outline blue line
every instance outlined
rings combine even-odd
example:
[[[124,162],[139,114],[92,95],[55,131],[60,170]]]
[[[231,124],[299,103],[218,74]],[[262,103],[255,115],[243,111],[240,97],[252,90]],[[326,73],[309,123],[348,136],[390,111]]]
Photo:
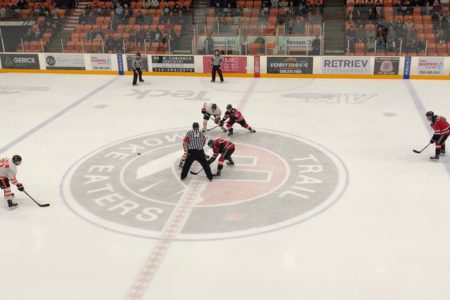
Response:
[[[0,153],[6,152],[8,150],[24,140],[34,134],[66,113],[102,90],[120,77],[116,77],[102,85],[98,87],[89,93],[73,103],[43,122],[26,132],[17,138],[1,148],[0,149]]]
[[[426,112],[428,111],[425,107],[422,100],[421,99],[414,88],[411,82],[411,80],[404,80],[407,90],[416,107],[416,108],[419,113],[425,127],[431,138],[434,132],[431,127],[427,121],[425,117]],[[450,175],[450,163],[445,161],[444,165],[446,169],[448,174]]]

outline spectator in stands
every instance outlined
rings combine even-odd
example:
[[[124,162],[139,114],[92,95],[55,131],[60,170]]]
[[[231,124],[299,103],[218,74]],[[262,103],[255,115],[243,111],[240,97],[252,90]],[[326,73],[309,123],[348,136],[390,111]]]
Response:
[[[159,9],[159,1],[157,0],[151,0],[151,9]]]
[[[122,20],[124,12],[123,8],[120,3],[118,3],[116,9],[115,8],[115,13],[117,17],[119,23],[122,23]]]
[[[355,30],[353,25],[351,25],[346,31],[345,35],[346,41],[347,52],[353,52],[355,48],[356,31]]]
[[[355,42],[360,43],[365,43],[365,30],[363,25],[361,24],[357,27],[356,31]]]
[[[426,41],[424,36],[423,34],[418,37],[416,45],[417,52],[421,54],[425,54],[426,46]]]
[[[142,7],[145,9],[149,9],[151,6],[151,0],[142,0]]]
[[[413,53],[417,52],[417,44],[415,39],[411,39],[407,41],[406,52]]]
[[[28,2],[27,4],[26,0],[18,0],[17,5],[16,3],[16,8],[19,9],[27,9],[28,7]]]
[[[377,30],[376,41],[376,51],[379,52],[384,52],[386,49],[386,43],[384,38],[383,31],[381,30]]]
[[[431,12],[432,18],[433,21],[437,21],[440,14],[441,14],[442,8],[438,0],[434,0],[433,3]]]
[[[91,41],[95,39],[96,33],[94,29],[90,29],[87,33],[86,35],[86,39],[89,41]]]
[[[398,19],[395,24],[394,27],[395,32],[397,40],[397,43],[400,44],[400,42],[403,38],[403,23],[402,21]]]
[[[115,49],[116,42],[110,34],[106,39],[104,43],[104,49],[106,53],[110,53],[114,51]]]
[[[153,42],[160,42],[162,38],[162,35],[160,31],[155,27],[150,30],[150,41]]]
[[[369,8],[368,13],[368,19],[371,23],[375,23],[376,22],[378,18],[377,17],[376,10],[375,10],[371,8]]]
[[[411,3],[409,0],[402,0],[402,4],[399,10],[400,14],[407,15],[411,15],[413,10]]]
[[[214,42],[210,34],[206,37],[206,38],[204,42],[204,54],[208,54],[212,53],[212,52],[214,48]]]
[[[2,19],[6,18],[7,14],[6,6],[4,5],[0,5],[0,19]]]
[[[136,24],[140,25],[144,24],[144,17],[141,11],[139,10],[137,13],[135,19],[136,17]]]
[[[313,55],[320,55],[320,44],[321,42],[319,37],[317,35],[314,40],[312,42],[312,49],[310,53],[308,54]]]
[[[391,40],[394,44],[395,45],[397,41],[397,36],[396,31],[393,26],[394,25],[390,24],[387,30],[386,40],[388,44],[388,41]]]
[[[279,1],[277,0],[271,0],[271,5],[269,5],[273,8],[278,8],[279,6]]]
[[[433,27],[436,37],[436,41],[439,43],[446,43],[446,35],[448,26],[448,22],[444,21],[444,17],[441,15],[439,16],[438,17],[438,22],[434,23]]]
[[[104,38],[104,36],[101,28],[99,26],[95,32],[95,36],[94,39],[98,39],[100,40]]]
[[[257,53],[260,54],[264,54],[265,52],[265,39],[260,35],[255,39],[255,43],[259,44],[259,48],[257,49]]]
[[[114,11],[111,11],[110,17],[110,21],[108,25],[108,29],[112,31],[116,31],[118,26],[118,19]]]
[[[151,14],[148,13],[144,15],[144,24],[151,25],[152,23],[153,18]]]
[[[373,52],[375,48],[375,45],[376,33],[372,25],[370,27],[366,29],[366,50],[369,52]]]
[[[136,33],[136,40],[138,44],[142,47],[144,45],[147,34],[146,33],[143,26],[141,26],[141,27]]]

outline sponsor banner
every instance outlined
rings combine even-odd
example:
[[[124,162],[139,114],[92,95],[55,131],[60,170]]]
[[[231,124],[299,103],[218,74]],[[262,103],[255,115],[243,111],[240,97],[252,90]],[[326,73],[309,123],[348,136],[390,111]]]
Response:
[[[267,73],[272,74],[313,74],[313,57],[272,57],[268,56],[267,59]]]
[[[420,57],[418,63],[418,75],[443,75],[444,67],[444,58],[442,57]]]
[[[222,71],[222,72],[229,73],[247,73],[247,57],[242,57],[232,56],[234,57],[226,56],[222,56],[222,60],[223,62],[221,67]],[[211,56],[203,56],[203,72],[208,73],[212,71],[211,60]]]
[[[299,49],[304,51],[308,50],[308,51],[312,50],[312,43],[316,38],[316,36],[287,36],[289,37],[285,37],[285,45],[287,49],[294,48],[299,48]]]
[[[112,70],[111,56],[107,54],[93,54],[91,55],[90,56],[91,66],[93,70]]]
[[[322,74],[371,74],[370,61],[370,57],[324,57],[322,60]]]
[[[39,59],[37,54],[0,54],[0,58],[3,70],[4,69],[40,69]]]
[[[143,67],[142,72],[147,71],[149,70],[148,61],[148,56],[146,55],[141,55],[141,58],[143,63]],[[126,55],[127,65],[127,69],[128,71],[132,71],[132,62],[135,57],[135,55]]]
[[[46,68],[48,70],[86,70],[84,59],[84,54],[45,54]]]
[[[211,38],[213,42],[213,47],[212,49],[208,49],[208,52],[212,53],[215,49],[239,51],[241,43],[240,44],[239,37],[233,36],[211,36]],[[203,49],[207,36],[199,36],[197,44],[198,45],[198,49]]]
[[[376,57],[375,59],[374,74],[377,75],[398,75],[399,71],[399,66],[400,58],[398,57]]]
[[[155,72],[194,72],[195,70],[194,60],[194,56],[175,56],[155,55],[151,55],[152,63],[152,71]]]

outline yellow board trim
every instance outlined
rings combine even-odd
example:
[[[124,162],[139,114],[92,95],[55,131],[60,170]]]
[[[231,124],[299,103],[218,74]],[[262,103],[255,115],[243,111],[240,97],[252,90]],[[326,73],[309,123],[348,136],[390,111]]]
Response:
[[[410,75],[410,79],[431,80],[450,80],[450,75]]]
[[[33,69],[0,69],[1,74],[2,73],[42,73],[63,74],[85,74],[106,75],[118,75],[118,71],[94,70],[43,70],[37,69],[39,70]]]
[[[313,78],[346,79],[403,79],[403,75],[393,75],[351,74],[271,74],[261,73],[260,78]],[[104,75],[118,75],[118,70],[53,70],[19,69],[0,69],[0,73],[39,73],[62,74],[81,74]],[[147,76],[172,76],[205,77],[210,77],[211,73],[200,73],[178,72],[144,72],[143,74]],[[410,79],[429,80],[450,80],[450,75],[410,75]],[[252,78],[256,75],[245,73],[225,73],[223,77],[241,77]],[[126,71],[124,75],[133,75],[132,71]]]

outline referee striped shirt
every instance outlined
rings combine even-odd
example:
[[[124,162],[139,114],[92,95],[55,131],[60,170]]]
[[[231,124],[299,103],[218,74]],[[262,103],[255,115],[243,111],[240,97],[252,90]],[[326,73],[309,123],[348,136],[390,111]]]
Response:
[[[189,150],[203,150],[206,140],[204,133],[198,130],[189,130],[186,134],[186,135],[183,141],[188,151]]]

